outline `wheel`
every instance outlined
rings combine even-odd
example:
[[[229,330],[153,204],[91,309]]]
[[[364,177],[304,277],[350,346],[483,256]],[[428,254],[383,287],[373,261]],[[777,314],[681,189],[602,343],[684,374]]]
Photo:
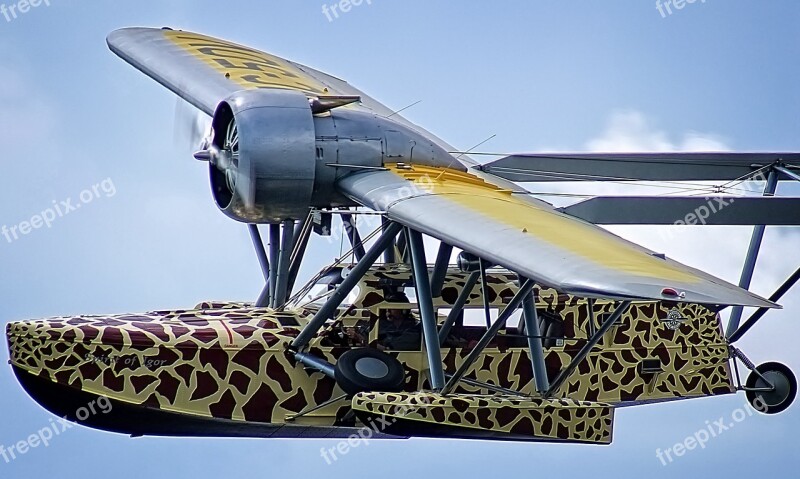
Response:
[[[402,390],[405,383],[405,372],[402,365],[395,357],[372,348],[360,348],[348,351],[341,356],[335,366],[335,378],[337,383],[347,394],[352,395],[362,392],[372,391],[387,392],[398,392]]]
[[[786,365],[775,362],[770,362],[759,365],[755,368],[761,376],[754,371],[748,376],[746,383],[746,395],[749,402],[754,409],[765,414],[777,414],[788,408],[795,398],[797,391],[797,382],[793,373]],[[767,388],[775,386],[773,391],[753,391],[754,388]]]

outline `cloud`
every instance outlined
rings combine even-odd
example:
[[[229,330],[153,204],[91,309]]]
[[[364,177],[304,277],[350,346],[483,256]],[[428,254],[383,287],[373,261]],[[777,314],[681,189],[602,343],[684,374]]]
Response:
[[[679,260],[695,266],[705,266],[731,282],[737,282],[751,232],[750,227],[624,226],[616,226],[609,229],[653,249],[667,253]],[[586,142],[585,149],[594,152],[643,152],[698,151],[731,151],[720,136],[712,133],[686,132],[673,141],[667,132],[657,129],[649,118],[641,112],[631,110],[613,113],[602,133]],[[583,194],[628,195],[676,194],[676,183],[605,183],[563,184],[558,186],[562,193],[578,191]],[[783,271],[780,265],[771,264],[765,251],[764,266]],[[787,229],[773,228],[777,235],[790,235]],[[687,188],[696,188],[698,182],[692,182]],[[697,191],[689,190],[686,195],[696,195]],[[754,191],[758,191],[759,185],[755,184]],[[703,182],[710,185],[714,182]]]
[[[728,147],[720,137],[706,133],[688,132],[678,141],[671,141],[668,134],[654,128],[648,118],[640,112],[632,110],[615,112],[611,117],[604,132],[600,136],[589,141],[586,146],[589,151],[600,152],[659,152],[682,151],[730,151]]]

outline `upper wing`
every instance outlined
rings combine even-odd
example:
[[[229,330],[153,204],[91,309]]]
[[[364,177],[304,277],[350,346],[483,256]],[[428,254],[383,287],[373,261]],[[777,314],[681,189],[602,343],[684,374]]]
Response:
[[[346,107],[365,109],[377,115],[386,117],[391,116],[393,120],[416,130],[449,151],[454,151],[453,147],[431,133],[412,123],[382,104],[343,80],[303,65],[257,50],[230,42],[195,33],[169,29],[141,28],[126,28],[112,32],[106,41],[114,53],[188,102],[209,115],[213,115],[219,103],[235,92],[247,89],[266,88],[278,88],[302,91],[310,98],[330,96],[360,97],[360,102]],[[474,161],[463,155],[458,161],[465,165],[475,165]]]
[[[120,57],[209,115],[213,115],[219,102],[236,91],[258,88],[279,88],[299,90],[310,96],[345,95],[363,95],[343,81],[309,68],[269,54],[230,42],[194,33],[168,29],[140,28],[125,28],[111,33],[107,40],[110,49]],[[362,98],[364,104],[381,109],[386,109],[375,101],[372,105],[368,98]]]
[[[761,169],[775,163],[788,163],[788,167],[795,169],[800,162],[800,153],[680,152],[659,153],[535,153],[511,155],[482,165],[481,170],[512,181],[526,182],[573,181],[619,181],[623,180],[668,181],[735,180],[749,177]]]
[[[432,167],[387,165],[389,170],[355,173],[339,181],[340,190],[354,200],[368,207],[387,212],[388,218],[458,247],[560,291],[580,296],[625,299],[676,300],[674,296],[663,294],[669,288],[685,294],[680,302],[775,307],[774,303],[710,275],[668,259],[664,259],[599,227],[563,214],[544,203],[485,182],[473,174]]]

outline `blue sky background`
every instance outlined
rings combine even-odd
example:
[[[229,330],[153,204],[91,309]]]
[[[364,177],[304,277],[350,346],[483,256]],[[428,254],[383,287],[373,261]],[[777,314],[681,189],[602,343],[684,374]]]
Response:
[[[421,99],[405,115],[463,150],[497,133],[481,150],[501,152],[547,150],[715,148],[800,151],[800,30],[800,4],[793,0],[710,0],[689,4],[663,19],[652,0],[441,2],[373,0],[329,23],[319,1],[51,1],[7,23],[0,15],[0,143],[3,149],[0,197],[0,225],[14,225],[110,177],[117,191],[10,244],[0,237],[2,321],[68,314],[121,312],[192,306],[202,299],[254,299],[261,288],[261,278],[245,228],[220,215],[211,202],[205,168],[188,156],[192,148],[174,141],[175,97],[108,52],[104,39],[115,28],[138,25],[183,28],[232,39],[341,76],[396,110]],[[313,477],[375,472],[386,478],[412,475],[502,476],[612,473],[618,477],[684,477],[782,473],[800,465],[794,446],[800,417],[797,406],[777,417],[754,416],[664,468],[654,454],[657,448],[666,449],[720,417],[728,417],[744,403],[743,395],[621,410],[617,415],[614,445],[605,447],[428,440],[377,442],[354,450],[330,467],[320,456],[320,447],[336,447],[334,441],[139,439],[76,428],[7,465],[0,458],[0,477],[175,477],[268,477],[291,474]],[[735,282],[749,236],[746,228],[685,229],[665,235],[650,227],[615,228],[616,232]],[[741,344],[756,362],[778,359],[800,370],[800,354],[796,345],[800,291],[795,291]],[[7,366],[0,371],[0,444],[8,446],[47,426],[50,416],[24,394]],[[769,229],[753,289],[766,295],[800,263],[799,238],[793,230]],[[302,273],[308,276],[338,254],[338,245],[317,240]],[[8,352],[3,345],[0,358],[5,365]]]

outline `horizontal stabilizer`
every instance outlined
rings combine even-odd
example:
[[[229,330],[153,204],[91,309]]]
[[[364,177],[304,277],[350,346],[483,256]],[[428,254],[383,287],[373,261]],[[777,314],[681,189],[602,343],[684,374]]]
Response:
[[[792,226],[800,225],[800,198],[790,197],[685,197],[621,196],[592,198],[561,209],[566,214],[597,224],[660,225],[769,225]]]
[[[800,162],[800,153],[766,153],[708,152],[700,153],[675,152],[671,153],[536,153],[511,155],[480,166],[483,171],[516,182],[595,181],[709,181],[746,179],[762,168],[776,163],[783,164],[796,171]]]

